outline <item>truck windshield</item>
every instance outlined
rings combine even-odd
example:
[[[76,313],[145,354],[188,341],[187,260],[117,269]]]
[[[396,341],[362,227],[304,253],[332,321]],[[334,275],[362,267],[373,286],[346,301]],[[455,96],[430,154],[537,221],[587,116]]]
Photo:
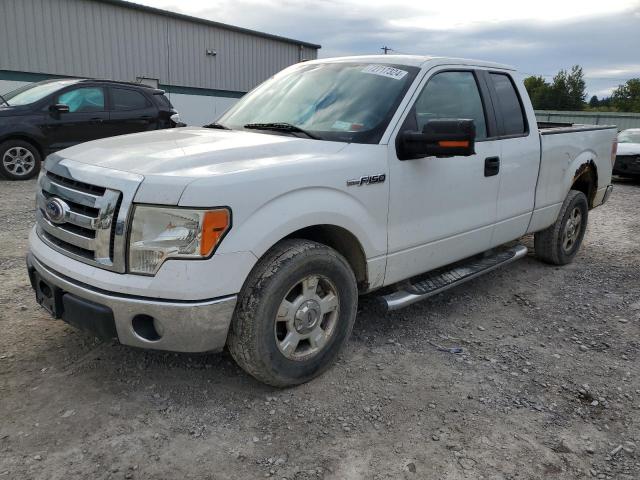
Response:
[[[23,86],[4,95],[7,105],[16,106],[27,105],[38,101],[61,88],[77,82],[77,80],[61,80],[52,82],[30,84]]]
[[[640,130],[626,130],[621,132],[618,136],[618,143],[640,143]]]
[[[295,129],[301,129],[322,140],[362,143],[378,143],[397,107],[419,70],[415,67],[385,64],[349,63],[330,63],[308,64],[303,63],[287,69],[271,78],[246,95],[218,120],[218,125],[233,129],[243,129],[247,126],[255,131],[270,133],[300,135]],[[259,130],[259,126],[271,125],[271,129]],[[278,126],[288,125],[287,129]]]

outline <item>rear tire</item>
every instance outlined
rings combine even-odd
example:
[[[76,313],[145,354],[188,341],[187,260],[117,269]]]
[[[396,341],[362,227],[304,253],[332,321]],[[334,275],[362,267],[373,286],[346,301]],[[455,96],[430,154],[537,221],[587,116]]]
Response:
[[[545,230],[535,233],[534,241],[535,255],[544,262],[556,265],[565,265],[573,261],[580,247],[586,231],[588,216],[588,202],[584,193],[576,190],[570,190],[562,206],[556,222]]]
[[[27,180],[33,178],[39,173],[41,164],[41,156],[37,148],[31,143],[21,140],[8,140],[0,144],[0,176],[10,180]]]
[[[241,368],[260,381],[276,387],[285,387],[304,383],[324,372],[335,360],[347,341],[353,327],[357,309],[358,294],[355,276],[348,263],[337,251],[311,240],[284,240],[267,252],[250,274],[241,291],[233,318],[227,343],[231,354]]]

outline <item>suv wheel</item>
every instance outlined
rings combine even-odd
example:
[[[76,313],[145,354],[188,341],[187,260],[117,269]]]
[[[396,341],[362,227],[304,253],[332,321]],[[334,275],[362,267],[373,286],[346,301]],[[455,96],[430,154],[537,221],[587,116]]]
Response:
[[[30,179],[36,176],[40,170],[41,156],[37,149],[31,144],[25,141],[19,140],[9,140],[0,144],[0,175],[10,180],[25,180]]]
[[[228,347],[236,362],[247,372],[262,382],[275,386],[284,387],[304,383],[325,371],[335,359],[350,335],[356,315],[358,295],[355,276],[346,260],[333,249],[315,242],[304,240],[285,240],[268,252],[253,270],[241,291],[228,338]]]

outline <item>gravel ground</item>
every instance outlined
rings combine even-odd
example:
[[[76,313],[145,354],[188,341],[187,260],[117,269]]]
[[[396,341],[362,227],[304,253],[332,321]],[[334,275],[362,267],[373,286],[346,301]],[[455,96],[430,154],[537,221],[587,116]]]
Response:
[[[24,267],[28,231],[33,222],[34,183],[0,182],[0,479],[249,479],[270,477],[281,479],[435,479],[640,478],[640,183],[619,182],[609,204],[593,211],[585,243],[575,264],[560,268],[544,265],[530,257],[437,297],[392,314],[377,314],[370,299],[362,299],[354,334],[338,364],[320,378],[296,389],[278,390],[261,385],[237,368],[228,354],[200,355],[158,353],[99,342],[59,321],[53,321],[35,304]],[[462,355],[440,351],[433,345],[463,347]]]

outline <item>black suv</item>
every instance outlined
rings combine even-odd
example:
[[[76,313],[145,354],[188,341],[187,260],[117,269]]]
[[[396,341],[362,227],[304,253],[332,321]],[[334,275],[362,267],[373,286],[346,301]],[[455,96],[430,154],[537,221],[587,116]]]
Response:
[[[56,79],[26,85],[0,97],[0,176],[13,180],[25,180],[38,175],[41,160],[52,152],[91,140],[125,134],[174,127],[178,125],[179,119],[177,113],[162,90],[139,84],[101,80],[79,79]]]

